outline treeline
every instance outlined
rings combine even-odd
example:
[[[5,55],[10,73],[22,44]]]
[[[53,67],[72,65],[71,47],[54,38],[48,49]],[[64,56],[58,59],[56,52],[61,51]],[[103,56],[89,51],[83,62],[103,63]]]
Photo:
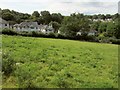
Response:
[[[30,15],[31,14],[20,13],[13,10],[5,9],[3,9],[1,14],[0,14],[2,18],[6,20],[12,25],[25,21],[35,21],[39,23],[37,24],[52,24],[53,28],[55,29],[55,33],[60,32],[60,34],[66,37],[75,38],[77,37],[79,39],[82,37],[86,38],[89,32],[89,31],[94,30],[98,32],[96,33],[94,37],[98,39],[101,42],[107,42],[107,40],[111,38],[114,39],[120,39],[120,27],[119,23],[120,19],[120,15],[117,13],[113,15],[108,14],[104,15],[105,14],[91,15],[86,15],[79,13],[74,13],[69,16],[64,16],[59,13],[52,13],[51,15],[49,11],[40,11],[42,12],[35,11]],[[81,32],[81,35],[77,35],[78,32]]]
[[[11,26],[13,24],[19,23],[25,21],[36,21],[40,24],[48,24],[52,21],[57,21],[55,22],[61,23],[63,18],[63,16],[59,13],[52,13],[51,15],[49,11],[42,11],[39,13],[38,11],[34,11],[32,14],[32,15],[25,13],[15,12],[17,11],[6,9],[2,9],[4,10],[0,9],[1,10],[1,14],[0,14],[2,18],[10,22]]]

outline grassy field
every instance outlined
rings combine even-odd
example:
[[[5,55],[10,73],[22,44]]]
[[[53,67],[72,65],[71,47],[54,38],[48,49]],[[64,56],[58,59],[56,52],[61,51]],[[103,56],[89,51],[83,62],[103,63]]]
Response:
[[[26,87],[48,88],[113,88],[111,87],[117,88],[118,86],[118,45],[106,44],[95,43],[66,40],[55,39],[39,38],[26,37],[18,36],[11,36],[3,35],[2,40],[2,51],[4,65],[6,60],[14,62],[11,67],[13,68],[12,72],[8,75],[7,76],[3,74],[3,88]]]

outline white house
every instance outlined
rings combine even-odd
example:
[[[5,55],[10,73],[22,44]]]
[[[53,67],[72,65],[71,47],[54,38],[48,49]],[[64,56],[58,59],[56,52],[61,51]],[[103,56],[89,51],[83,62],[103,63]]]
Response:
[[[5,20],[1,18],[0,19],[0,28],[9,28],[9,23]]]
[[[19,24],[16,24],[13,26],[16,31],[39,31],[39,29],[40,31],[39,26],[37,22],[23,22]]]
[[[88,32],[88,36],[93,36],[97,34],[97,31],[95,30],[91,30]]]
[[[90,30],[87,35],[89,36],[93,36],[97,34],[97,31],[95,30]],[[80,30],[79,33],[78,31],[76,35],[80,35],[81,36],[83,32]]]
[[[93,22],[101,21],[102,22],[111,22],[113,20],[111,19],[104,19],[106,20],[100,19],[93,19]]]
[[[44,33],[45,34],[54,33],[54,27],[53,29],[52,25],[44,25],[40,24],[39,26],[40,32]]]
[[[37,22],[23,22],[19,24],[16,24],[13,26],[16,31],[36,31],[41,32],[45,34],[48,34],[54,32],[54,30],[52,26],[53,25],[42,25],[41,23],[39,26]]]

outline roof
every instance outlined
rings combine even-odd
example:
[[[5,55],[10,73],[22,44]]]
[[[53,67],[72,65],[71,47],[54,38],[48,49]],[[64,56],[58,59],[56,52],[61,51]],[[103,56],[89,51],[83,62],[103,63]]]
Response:
[[[44,25],[40,24],[39,27],[39,28],[44,29],[42,28],[46,29],[48,26],[49,25]]]
[[[17,27],[15,26],[20,26],[20,24],[16,24],[13,26]]]
[[[53,30],[53,27],[52,26],[48,26],[47,29],[52,30]]]
[[[0,19],[0,23],[4,24],[8,24],[9,23],[5,20],[1,18]]]
[[[19,24],[15,24],[14,26],[18,26],[22,27],[26,26],[33,27],[38,27],[38,23],[36,22],[23,22]]]
[[[96,33],[98,31],[94,30],[90,30],[89,33]]]

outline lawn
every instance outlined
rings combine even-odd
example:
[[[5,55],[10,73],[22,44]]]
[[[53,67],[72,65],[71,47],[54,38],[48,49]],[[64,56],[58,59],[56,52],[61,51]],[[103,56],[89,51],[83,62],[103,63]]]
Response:
[[[6,74],[3,73],[3,88],[26,88],[30,87],[45,88],[117,88],[118,86],[118,45],[108,44],[95,43],[78,41],[70,40],[52,39],[44,38],[35,38],[29,37],[15,36],[11,36],[3,35],[2,38],[2,47],[3,65],[5,69],[6,70],[10,69],[11,72],[10,72]]]

